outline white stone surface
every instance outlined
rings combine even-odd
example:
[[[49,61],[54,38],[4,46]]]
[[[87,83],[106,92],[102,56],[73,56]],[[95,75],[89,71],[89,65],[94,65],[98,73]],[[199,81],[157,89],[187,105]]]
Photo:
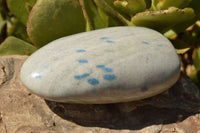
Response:
[[[164,91],[173,85],[178,80],[180,72],[180,62],[175,50],[170,41],[161,34],[153,30],[140,27],[127,27],[116,27],[103,29],[87,32],[61,38],[50,43],[37,51],[28,58],[23,65],[21,71],[21,79],[23,84],[32,92],[46,99],[60,102],[79,103],[93,104],[112,103],[138,100],[156,95]]]

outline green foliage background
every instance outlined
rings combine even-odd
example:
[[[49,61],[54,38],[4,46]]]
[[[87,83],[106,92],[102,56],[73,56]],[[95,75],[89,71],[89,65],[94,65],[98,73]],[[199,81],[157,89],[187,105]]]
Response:
[[[0,56],[13,55],[30,55],[38,49],[50,42],[58,38],[82,32],[103,28],[115,26],[139,26],[151,28],[160,32],[168,38],[172,42],[178,53],[182,62],[182,71],[188,75],[196,84],[200,86],[200,22],[198,21],[200,17],[200,0],[123,0],[0,0]]]

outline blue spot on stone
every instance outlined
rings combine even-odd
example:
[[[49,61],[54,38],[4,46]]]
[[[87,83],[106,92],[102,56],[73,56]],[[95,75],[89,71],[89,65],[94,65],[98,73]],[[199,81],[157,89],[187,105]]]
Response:
[[[144,92],[148,91],[148,87],[146,86],[145,86],[141,88],[141,91]]]
[[[95,67],[100,68],[105,68],[105,65],[98,65]]]
[[[105,80],[112,81],[116,79],[117,77],[115,75],[111,74],[105,74],[103,77]]]
[[[112,69],[110,68],[105,68],[101,69],[104,70],[106,72],[112,72]]]
[[[88,61],[83,59],[78,60],[79,63],[88,63]]]
[[[40,73],[34,72],[36,73],[32,73],[31,76],[34,78],[38,79],[42,78],[42,75]]]
[[[105,41],[108,43],[116,43],[113,41],[107,40],[109,41]]]
[[[36,76],[34,77],[36,78],[42,78],[42,76],[40,75]]]
[[[149,45],[149,43],[145,41],[142,41],[143,44],[145,44]]]
[[[78,50],[76,52],[78,53],[82,53],[87,51],[83,49]]]
[[[112,72],[112,69],[110,68],[105,67],[105,65],[97,65],[96,67],[101,69],[102,70],[106,72]]]
[[[110,39],[107,37],[102,37],[99,39],[105,40],[106,39]]]
[[[156,45],[159,47],[163,47],[163,45],[161,44]]]
[[[90,84],[94,86],[99,84],[99,81],[98,80],[94,78],[91,78],[87,80],[89,84]]]
[[[81,75],[76,75],[73,77],[77,80],[80,80],[85,78],[89,76],[91,74],[87,73],[85,73]]]

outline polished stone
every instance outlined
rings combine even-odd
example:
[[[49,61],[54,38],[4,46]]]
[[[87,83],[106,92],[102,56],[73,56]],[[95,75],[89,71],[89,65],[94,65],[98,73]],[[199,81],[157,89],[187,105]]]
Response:
[[[61,102],[76,103],[93,104],[112,103],[138,100],[150,97],[158,94],[168,89],[178,80],[180,73],[180,62],[176,52],[170,41],[161,34],[156,31],[150,29],[139,27],[125,27],[118,27],[108,28],[81,33],[61,38],[51,42],[37,51],[28,58],[23,65],[21,71],[21,81],[30,91],[46,99]]]

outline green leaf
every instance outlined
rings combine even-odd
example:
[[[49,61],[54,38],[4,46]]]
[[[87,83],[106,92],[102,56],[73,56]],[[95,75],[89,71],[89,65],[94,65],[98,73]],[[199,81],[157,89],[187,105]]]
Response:
[[[173,45],[176,49],[185,49],[191,47],[191,45],[181,40],[175,39],[177,40],[171,40],[171,41]]]
[[[89,27],[88,26],[88,30],[92,30],[108,27],[108,19],[109,17],[98,8],[92,0],[79,0],[79,2],[82,8],[84,15],[85,18],[87,22]]]
[[[192,0],[190,4],[187,6],[193,9],[195,14],[195,17],[193,19],[186,22],[180,23],[180,24],[173,27],[172,27],[171,31],[172,30],[178,34],[179,33],[183,31],[187,28],[192,25],[199,19],[200,19],[200,10],[199,6],[200,4],[200,0]]]
[[[116,22],[116,21],[112,19],[113,18],[109,16],[103,11],[98,7],[97,7],[99,15],[101,16],[101,20],[102,18],[105,23],[106,21],[106,25],[104,26],[108,27],[119,26]]]
[[[9,11],[8,10],[6,0],[0,0],[0,15],[1,13],[0,18],[3,20],[9,19],[10,15]]]
[[[134,16],[131,21],[134,25],[139,26],[148,27],[157,30],[161,32],[165,32],[171,28],[182,23],[185,23],[194,19],[195,15],[194,10],[190,8],[180,9],[173,7],[172,7],[167,10],[157,11],[148,11],[139,13]]]
[[[11,37],[6,38],[4,42],[0,45],[0,56],[13,55],[29,55],[33,53],[35,50],[36,52],[36,48],[30,44],[24,41],[14,37],[10,36]]]
[[[2,0],[0,0],[0,14],[2,11]]]
[[[7,26],[6,21],[0,21],[0,42],[1,42],[6,38],[7,34]]]
[[[190,8],[194,9],[196,16],[194,20],[194,22],[199,19],[200,19],[200,10],[199,6],[200,4],[200,0],[192,0],[192,1],[188,7],[192,7]]]
[[[126,25],[133,26],[133,23],[132,23],[126,18],[116,10],[114,4],[113,4],[115,0],[94,0],[97,6],[99,7],[107,14],[111,17],[112,17],[115,22],[119,25]]]
[[[150,9],[152,4],[152,0],[145,0],[146,5],[146,9]]]
[[[192,56],[193,60],[193,63],[197,71],[200,71],[200,47],[199,49],[195,49]]]
[[[26,26],[19,21],[20,20],[14,19],[11,26],[9,27],[8,32],[8,36],[14,36],[27,42],[30,42],[30,40],[27,34],[26,30]]]
[[[192,48],[197,48],[199,44],[200,40],[199,35],[200,37],[200,28],[197,23],[195,24],[186,30],[182,32],[171,38],[172,43],[174,44],[175,48],[179,49]],[[166,36],[166,33],[165,34]]]
[[[65,36],[71,35],[76,33],[83,32],[86,30],[86,24],[81,8],[79,4],[76,0],[38,0],[36,4],[34,6],[30,14],[29,19],[27,23],[27,30],[30,40],[34,43],[37,48],[39,48],[56,39]]]
[[[154,10],[165,10],[169,8],[170,7],[184,8],[189,5],[192,0],[152,0],[152,6]]]
[[[165,37],[170,38],[174,36],[177,36],[177,34],[174,30],[170,29],[172,30],[169,30],[166,32],[164,34]]]
[[[118,0],[114,1],[114,3],[115,9],[125,16],[129,16],[126,18],[130,18],[137,13],[145,10],[146,8],[146,4],[145,0]]]
[[[33,6],[36,2],[36,0],[7,0],[7,5],[9,9],[21,22],[25,25],[27,21],[28,17],[29,14]]]

